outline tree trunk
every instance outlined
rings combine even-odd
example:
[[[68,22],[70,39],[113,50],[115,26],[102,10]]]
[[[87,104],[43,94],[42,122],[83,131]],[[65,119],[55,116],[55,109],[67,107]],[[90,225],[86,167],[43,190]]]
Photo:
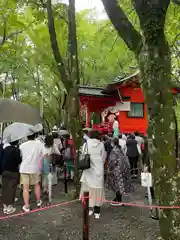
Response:
[[[69,119],[68,124],[68,128],[69,128],[72,135],[73,143],[76,151],[75,166],[75,173],[74,175],[75,179],[74,179],[76,190],[75,194],[75,198],[77,198],[79,196],[80,184],[80,177],[78,168],[79,162],[79,150],[82,145],[82,136],[81,132],[82,132],[81,126],[81,122],[79,114],[79,97],[78,88],[76,87],[74,87],[70,89],[67,97],[67,108]]]
[[[154,151],[152,155],[153,165],[153,176],[157,200],[160,205],[179,205],[178,195],[179,197],[180,182],[177,170],[175,131],[175,124],[173,104],[173,97],[171,91],[171,63],[170,50],[164,32],[164,28],[167,10],[171,0],[148,0],[144,1],[140,0],[132,0],[135,9],[140,20],[141,34],[136,31],[134,27],[130,22],[120,6],[120,1],[116,0],[102,0],[107,13],[118,33],[123,39],[127,45],[134,53],[138,61],[139,65],[143,89],[147,105],[150,110],[149,113],[149,137],[153,136],[153,143]],[[176,240],[180,239],[180,215],[179,210],[166,210],[160,210],[160,220],[159,220],[161,235],[164,240]]]
[[[75,148],[79,153],[79,147],[80,149],[82,139],[81,134],[81,126],[79,112],[80,107],[79,106],[79,95],[78,91],[79,77],[79,68],[78,61],[77,42],[76,30],[75,7],[75,0],[69,0],[68,15],[69,19],[68,24],[69,35],[68,42],[68,52],[69,68],[67,69],[65,65],[58,45],[56,33],[55,28],[53,12],[51,2],[51,0],[48,0],[46,5],[47,9],[48,19],[48,26],[53,54],[57,64],[57,69],[59,70],[59,74],[64,85],[66,89],[67,94],[65,106],[69,121],[69,128],[72,135],[73,141]],[[79,193],[79,173],[78,168],[79,154],[77,155],[75,165],[75,171],[76,193],[76,197]]]
[[[69,126],[72,136],[77,155],[76,154],[75,169],[75,182],[76,190],[75,197],[78,197],[80,187],[78,166],[79,164],[79,151],[80,147],[82,144],[82,140],[80,114],[79,94],[78,87],[80,79],[79,76],[78,52],[77,43],[76,28],[75,7],[75,0],[69,0],[68,16],[69,22],[68,20],[69,37],[68,41],[69,53],[69,68],[70,72],[71,86],[69,87],[68,96],[67,95],[68,100],[68,104],[69,122]]]
[[[149,133],[153,136],[154,152],[152,156],[153,162],[153,175],[155,191],[159,205],[169,206],[172,205],[179,205],[178,194],[178,190],[179,180],[177,174],[176,144],[175,131],[176,128],[175,123],[173,103],[173,96],[171,92],[171,56],[169,46],[164,33],[165,14],[161,14],[155,16],[152,14],[149,18],[149,24],[143,24],[145,21],[142,16],[140,17],[141,21],[141,27],[144,39],[143,46],[139,55],[138,58],[141,76],[142,84],[147,105],[151,108],[149,115],[151,119],[151,123],[149,127]],[[159,222],[161,234],[164,240],[180,239],[177,221],[180,213],[175,210],[165,209],[160,211],[160,218]],[[152,20],[155,22],[155,25],[150,24]]]

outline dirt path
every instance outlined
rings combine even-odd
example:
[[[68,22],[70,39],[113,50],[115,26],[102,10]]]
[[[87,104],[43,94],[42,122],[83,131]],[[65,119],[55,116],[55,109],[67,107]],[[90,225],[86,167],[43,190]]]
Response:
[[[48,240],[59,240],[61,239],[78,240],[82,239],[82,210],[81,205],[78,201],[77,203],[72,203],[66,206],[62,206],[39,212],[26,215],[25,216],[17,217],[7,220],[0,221],[0,240],[41,240],[39,239]],[[127,240],[153,240],[158,239],[158,224],[156,221],[149,219],[149,211],[146,209],[131,207],[113,207],[108,204],[104,204],[101,214],[100,220],[96,220],[91,217],[90,220],[90,239],[93,240]],[[125,197],[124,196],[124,201],[139,203],[143,203],[144,191],[138,184],[135,184],[135,194]],[[60,202],[58,197],[61,193],[55,189],[55,196],[54,203]],[[107,199],[110,199],[114,196],[109,191],[107,194]],[[17,212],[21,209],[19,202]],[[3,214],[1,210],[0,215],[1,217]]]

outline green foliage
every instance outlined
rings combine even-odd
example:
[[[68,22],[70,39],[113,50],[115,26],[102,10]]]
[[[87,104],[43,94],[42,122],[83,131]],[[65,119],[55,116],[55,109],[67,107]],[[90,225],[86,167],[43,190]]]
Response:
[[[179,7],[175,4],[171,3],[169,7],[168,12],[166,18],[166,22],[165,29],[166,35],[168,39],[169,43],[171,47],[172,57],[172,75],[173,75],[172,79],[175,84],[179,86],[180,86],[180,43],[180,7]]]
[[[79,14],[77,22],[78,42],[79,46],[80,68],[82,72],[81,78],[82,84],[88,84],[98,86],[103,86],[108,83],[115,79],[116,76],[124,74],[124,72],[130,72],[129,66],[137,65],[132,52],[130,52],[122,40],[118,38],[116,31],[113,28],[109,20],[97,20],[91,21],[88,16],[90,15],[91,11],[86,11]]]
[[[7,0],[1,0],[0,7],[0,35],[4,42],[0,45],[0,52],[1,56],[0,63],[0,94],[10,98],[13,94],[20,100],[28,103],[40,109],[40,102],[43,95],[44,102],[44,114],[47,121],[52,125],[57,121],[60,121],[61,113],[61,108],[64,98],[64,93],[65,89],[57,72],[57,67],[53,57],[51,47],[47,25],[47,16],[46,12],[39,1],[28,0],[24,1],[19,1],[9,0],[7,5]],[[133,54],[119,37],[108,19],[96,19],[96,13],[92,10],[85,10],[77,14],[77,31],[80,69],[81,83],[96,86],[102,86],[114,80],[116,76],[135,71],[137,64]],[[67,23],[68,19],[67,14],[67,6],[63,4],[57,4],[54,8],[55,24],[58,41],[62,56],[63,56],[65,65],[68,66],[67,57],[67,48],[68,42]],[[177,46],[177,41],[173,42],[178,33],[180,18],[180,14],[175,6],[172,3],[168,12],[166,27],[166,33],[171,45]],[[119,1],[123,9],[128,15],[129,19],[135,26],[138,31],[139,27],[139,21],[130,1]],[[177,48],[173,56],[173,64],[178,68]],[[6,90],[2,94],[3,86],[6,81]]]
[[[180,101],[178,101],[177,104],[176,109],[175,107],[176,114],[178,125],[178,130],[180,130]]]

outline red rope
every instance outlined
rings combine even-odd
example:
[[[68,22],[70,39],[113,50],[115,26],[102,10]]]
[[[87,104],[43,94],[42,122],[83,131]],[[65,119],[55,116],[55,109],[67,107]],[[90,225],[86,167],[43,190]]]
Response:
[[[44,211],[49,209],[54,208],[61,206],[69,205],[70,204],[75,203],[81,200],[81,201],[85,199],[83,198],[79,199],[64,202],[60,202],[60,203],[47,206],[40,208],[35,209],[28,212],[19,212],[19,213],[6,216],[0,216],[0,220],[6,220],[15,217],[19,217],[23,216],[27,214],[36,213],[34,212]],[[156,209],[180,209],[180,206],[164,206],[154,205],[140,204],[132,203],[122,202],[121,201],[122,205],[127,206],[143,208]],[[102,199],[100,199],[105,203],[118,203],[113,201]]]

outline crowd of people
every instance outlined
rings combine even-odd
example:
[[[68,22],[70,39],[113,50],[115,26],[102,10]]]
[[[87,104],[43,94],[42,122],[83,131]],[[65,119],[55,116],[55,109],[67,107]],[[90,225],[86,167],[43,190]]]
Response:
[[[46,136],[42,136],[38,133],[33,132],[28,135],[26,140],[20,144],[19,141],[10,141],[1,145],[0,168],[2,191],[3,210],[4,214],[11,214],[16,211],[14,204],[16,197],[16,192],[18,185],[22,187],[23,193],[24,204],[22,208],[25,212],[30,212],[30,186],[34,186],[34,191],[37,202],[37,207],[40,207],[42,205],[41,194],[42,196],[41,190],[43,187],[43,193],[48,195],[48,183],[55,173],[54,168],[57,164],[62,165],[64,153],[68,146],[66,137],[63,142],[59,137],[57,132],[53,132]]]
[[[57,165],[62,167],[66,161],[69,178],[73,179],[74,175],[73,166],[75,155],[74,146],[69,134],[60,138],[57,131],[53,131],[52,133],[45,136],[33,132],[28,135],[26,141],[20,144],[18,141],[10,142],[3,144],[0,159],[0,173],[2,177],[2,190],[3,210],[4,214],[11,214],[16,211],[14,204],[16,197],[16,193],[18,185],[22,187],[24,203],[22,209],[26,212],[30,212],[30,186],[34,186],[34,191],[38,207],[42,206],[41,194],[49,195],[48,183],[56,173],[55,169]],[[131,183],[131,177],[136,178],[138,175],[138,164],[140,157],[146,155],[144,138],[138,133],[132,134],[121,134],[117,137],[107,136],[101,136],[99,132],[94,130],[89,132],[85,130],[83,138],[84,142],[82,147],[81,160],[87,152],[90,157],[90,167],[82,171],[81,180],[81,188],[80,197],[82,197],[84,191],[89,191],[90,196],[89,203],[89,215],[94,215],[95,219],[100,217],[100,209],[105,198],[105,185],[115,193],[112,204],[117,206],[122,205],[122,198],[123,194],[133,191]]]
[[[144,159],[146,150],[145,147],[145,137],[141,136],[137,131],[135,134],[121,134],[117,137],[113,137],[113,134],[110,136],[107,135],[102,138],[97,131],[90,131],[92,132],[84,131],[84,143],[82,152],[86,151],[90,156],[90,161],[91,163],[90,168],[83,171],[81,179],[81,198],[84,191],[88,191],[90,196],[89,203],[90,210],[89,211],[89,215],[94,215],[94,217],[98,219],[100,216],[100,209],[102,205],[105,198],[105,192],[104,190],[105,186],[114,192],[115,196],[111,204],[117,206],[122,206],[122,198],[123,194],[128,193],[133,191],[133,188],[131,184],[131,178],[138,178],[138,172],[140,159]]]

